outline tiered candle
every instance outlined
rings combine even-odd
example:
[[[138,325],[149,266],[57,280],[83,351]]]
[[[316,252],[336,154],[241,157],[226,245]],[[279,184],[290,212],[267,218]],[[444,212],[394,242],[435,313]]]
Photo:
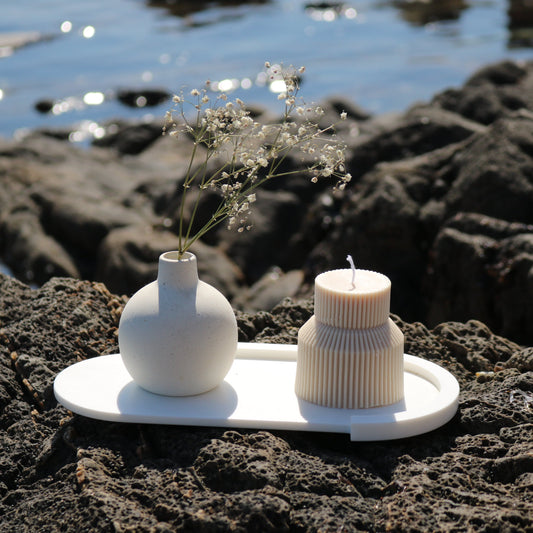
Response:
[[[380,273],[352,268],[324,272],[315,278],[315,314],[300,329],[298,337],[298,356],[295,389],[298,396],[305,400],[328,407],[358,409],[387,405],[400,401],[404,397],[403,385],[404,381],[403,366],[404,335],[389,317],[391,284],[389,278]]]

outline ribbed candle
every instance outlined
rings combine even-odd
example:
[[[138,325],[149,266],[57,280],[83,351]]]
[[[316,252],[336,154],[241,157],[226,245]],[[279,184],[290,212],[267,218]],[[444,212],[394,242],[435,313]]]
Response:
[[[357,409],[387,405],[400,401],[404,395],[403,357],[404,335],[389,317],[391,285],[389,278],[380,273],[364,270],[340,269],[320,274],[315,280],[315,315],[304,324],[298,333],[298,355],[295,388],[296,393],[301,399],[329,407]]]

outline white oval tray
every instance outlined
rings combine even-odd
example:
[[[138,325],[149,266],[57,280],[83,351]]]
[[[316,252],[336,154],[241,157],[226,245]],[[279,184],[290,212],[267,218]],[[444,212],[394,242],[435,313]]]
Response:
[[[219,387],[198,396],[176,397],[157,395],[146,391],[135,384],[125,368],[119,354],[102,356],[76,363],[62,371],[55,379],[54,390],[57,400],[71,411],[91,418],[119,422],[187,425],[348,433],[353,441],[390,440],[418,435],[440,427],[451,419],[457,411],[459,390],[458,382],[449,372],[433,363],[411,355],[404,354],[405,397],[403,401],[384,407],[365,409],[340,409],[324,407],[299,399],[294,392],[297,346],[248,343],[239,343],[235,361],[225,380]]]

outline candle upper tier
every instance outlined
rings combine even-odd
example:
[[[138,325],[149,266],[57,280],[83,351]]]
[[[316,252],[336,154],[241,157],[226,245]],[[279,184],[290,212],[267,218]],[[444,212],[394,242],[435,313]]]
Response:
[[[315,280],[315,317],[322,323],[340,328],[359,329],[373,328],[385,323],[389,317],[391,284],[389,278],[383,274],[371,271],[357,269],[355,273],[354,284],[352,284],[353,271],[349,269],[341,269],[325,272],[317,276]]]

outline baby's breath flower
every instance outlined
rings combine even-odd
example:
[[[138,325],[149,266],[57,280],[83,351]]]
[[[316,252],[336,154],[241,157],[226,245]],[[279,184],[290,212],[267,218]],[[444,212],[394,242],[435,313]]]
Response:
[[[172,112],[166,112],[163,132],[175,137],[185,132],[192,137],[194,145],[186,174],[181,186],[181,202],[179,212],[179,251],[182,255],[195,242],[220,223],[225,221],[228,228],[241,232],[252,227],[247,221],[253,205],[257,199],[255,190],[266,181],[284,175],[309,172],[312,183],[316,183],[322,178],[334,177],[337,181],[335,190],[344,190],[352,175],[345,172],[345,148],[333,135],[333,126],[321,127],[311,118],[323,115],[324,111],[318,106],[306,106],[299,96],[299,76],[305,69],[285,68],[265,62],[265,66],[271,79],[285,82],[285,90],[279,94],[278,99],[284,101],[284,110],[280,123],[260,124],[254,121],[242,100],[229,100],[225,93],[220,93],[212,103],[205,90],[192,89],[189,94],[195,99],[191,102],[181,93],[173,97],[174,111],[178,110],[182,121],[175,120]],[[207,222],[200,230],[193,229],[201,195],[206,189],[220,195],[220,204],[207,217]],[[293,149],[298,149],[308,162],[302,169],[287,171],[287,165],[280,165]],[[189,105],[196,110],[196,119],[192,121],[183,108]],[[192,194],[197,196],[195,201],[187,202],[186,197]],[[193,205],[191,214],[185,211],[188,205]],[[220,166],[213,168],[213,161],[220,161]],[[340,114],[340,120],[346,119],[346,112]],[[294,113],[303,118],[293,119]]]

